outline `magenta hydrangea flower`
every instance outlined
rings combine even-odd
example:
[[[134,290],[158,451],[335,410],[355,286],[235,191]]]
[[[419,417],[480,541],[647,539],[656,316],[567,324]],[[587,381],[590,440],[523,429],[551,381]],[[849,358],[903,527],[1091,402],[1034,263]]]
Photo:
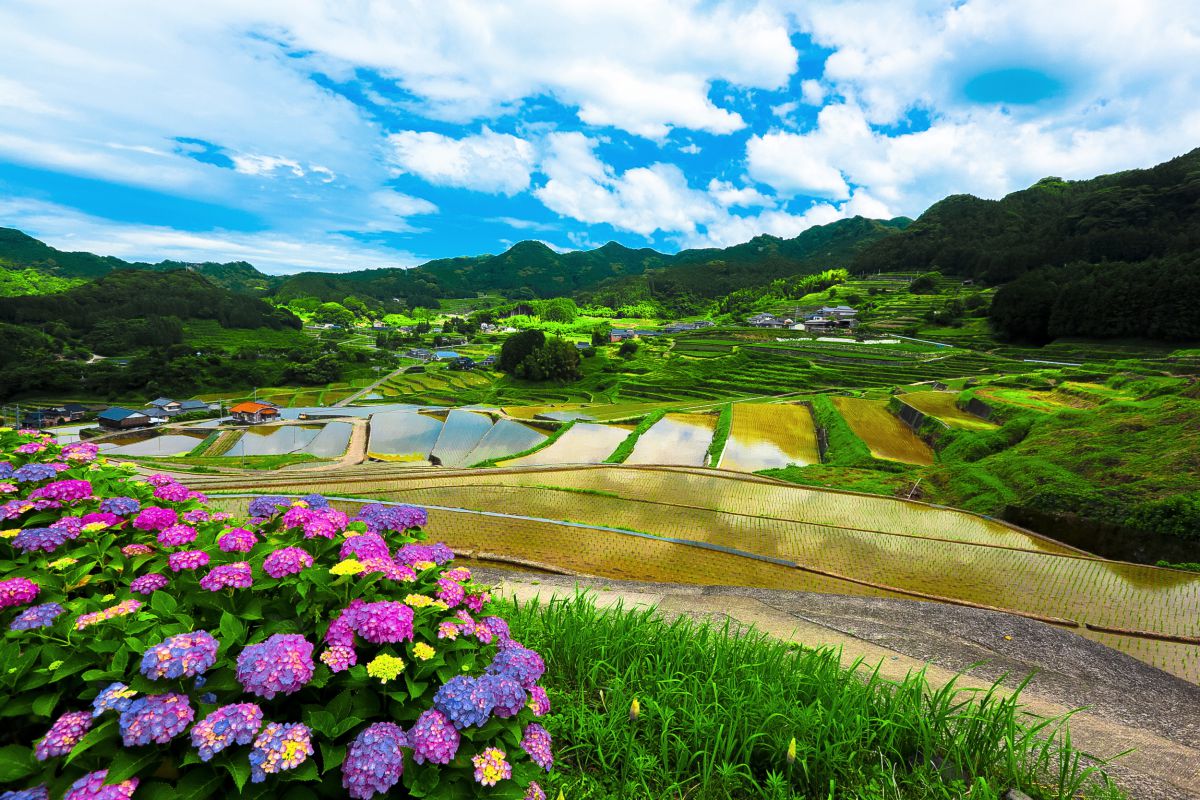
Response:
[[[150,546],[143,544],[135,544],[137,543],[124,546],[121,548],[121,552],[128,557],[131,557],[137,555],[147,555],[152,553],[155,551]]]
[[[130,800],[139,783],[139,778],[132,778],[114,785],[104,785],[109,770],[105,769],[89,773],[73,783],[64,796],[63,800]]]
[[[255,740],[249,759],[252,768],[251,782],[263,782],[268,774],[273,774],[298,767],[314,752],[311,743],[311,732],[306,725],[299,723],[282,724],[276,723],[268,723]]]
[[[549,699],[545,689],[538,685],[534,685],[529,691],[530,698],[528,704],[535,716],[540,717],[544,716],[550,712],[551,708]]]
[[[552,741],[551,737],[544,727],[537,723],[530,723],[525,727],[520,745],[523,750],[528,754],[533,762],[547,771],[551,771],[553,764]]]
[[[471,574],[469,569],[461,567],[455,567],[444,572],[443,577],[461,583],[467,582],[471,580]]]
[[[459,732],[447,717],[441,712],[435,709],[429,709],[422,713],[409,732],[409,745],[412,749],[414,761],[418,764],[423,764],[426,760],[436,764],[448,764],[456,755],[461,739]]]
[[[130,588],[133,592],[145,595],[151,594],[155,591],[165,588],[169,584],[169,580],[166,576],[155,573],[151,573],[134,579],[130,584]]]
[[[28,442],[18,446],[15,450],[15,453],[24,455],[37,453],[45,450],[47,446],[45,442]]]
[[[299,690],[312,679],[315,666],[312,657],[313,645],[299,634],[275,634],[262,643],[246,646],[238,656],[236,677],[246,691],[255,695],[271,699],[277,694],[290,694]]]
[[[214,567],[205,577],[200,580],[200,587],[210,591],[218,591],[224,588],[249,588],[253,582],[251,565],[247,562],[238,562],[231,564]]]
[[[475,613],[481,613],[485,605],[490,598],[490,594],[486,592],[475,594],[467,594],[464,599],[464,605],[469,609]]]
[[[498,748],[490,747],[485,749],[480,753],[472,757],[472,763],[474,767],[474,779],[483,786],[495,786],[499,781],[511,778],[511,766],[506,760],[506,753]]]
[[[86,480],[75,480],[69,479],[50,483],[36,489],[29,495],[29,499],[38,499],[42,498],[59,500],[66,502],[72,502],[90,498],[93,490],[90,482]]]
[[[69,461],[80,463],[87,463],[95,460],[99,453],[99,446],[90,442],[74,442],[63,446],[61,450],[61,455]]]
[[[493,698],[487,686],[482,685],[478,679],[465,675],[458,675],[451,678],[438,689],[433,698],[434,708],[443,714],[458,729],[474,726],[483,726],[488,720],[493,709]]]
[[[458,583],[450,579],[442,577],[437,581],[438,589],[436,594],[438,598],[447,604],[450,608],[454,608],[462,603],[465,597],[465,593],[462,586]]]
[[[183,524],[174,524],[168,526],[160,531],[157,536],[158,543],[166,547],[176,547],[188,544],[194,541],[197,537],[197,531],[193,527]]]
[[[179,572],[183,570],[193,570],[208,564],[210,559],[209,555],[206,551],[194,550],[192,551],[183,551],[171,553],[168,558],[168,567],[174,572]]]
[[[23,631],[51,626],[56,618],[65,612],[64,607],[57,603],[50,602],[27,608],[13,620],[9,627],[14,631]]]
[[[124,521],[119,515],[108,512],[101,511],[99,512],[92,512],[84,515],[80,521],[83,526],[99,523],[107,527],[110,527]]]
[[[146,650],[142,660],[140,670],[143,675],[152,679],[190,677],[204,673],[215,663],[219,645],[216,639],[206,631],[201,630],[172,636]]]
[[[532,688],[541,677],[545,670],[544,662],[538,653],[521,645],[513,639],[502,643],[499,650],[491,663],[487,668],[487,673],[506,675],[516,680],[526,689]]]
[[[152,743],[165,744],[183,732],[195,717],[186,695],[168,693],[135,698],[121,714],[118,725],[124,745],[128,747],[144,745]]]
[[[354,642],[354,629],[353,624],[359,611],[365,604],[361,599],[355,599],[332,620],[325,633],[324,640],[328,645],[353,646]]]
[[[153,473],[145,478],[146,482],[153,486],[158,487],[171,484],[175,482],[175,478],[164,473]]]
[[[186,486],[176,483],[169,483],[157,487],[153,493],[154,497],[160,500],[180,503],[185,502],[192,497],[192,493]]]
[[[218,539],[218,548],[225,552],[249,552],[258,541],[257,536],[252,532],[243,528],[232,528],[221,535]]]
[[[133,524],[136,529],[148,531],[160,531],[171,525],[176,524],[178,520],[178,513],[173,509],[151,506],[142,510],[134,520]]]
[[[194,726],[190,734],[192,743],[202,761],[207,762],[216,754],[235,744],[242,745],[250,744],[263,725],[263,712],[258,705],[251,703],[241,703],[224,706],[215,710]]]
[[[310,509],[310,513],[303,525],[304,532],[306,538],[320,538],[333,539],[338,534],[345,530],[349,522],[348,514],[329,507],[317,509]]]
[[[376,644],[394,643],[411,640],[413,636],[414,611],[403,603],[394,601],[381,601],[362,605],[355,609],[349,622],[353,629],[367,641]]]
[[[185,523],[196,524],[209,521],[210,515],[208,511],[204,509],[193,509],[186,512],[182,515],[182,519]]]
[[[340,645],[334,645],[326,648],[320,655],[320,660],[334,673],[342,672],[357,664],[357,653],[352,647]]]
[[[125,517],[138,512],[140,508],[140,502],[133,498],[121,496],[102,500],[100,507],[101,511],[118,515],[118,516]]]
[[[93,722],[91,714],[85,711],[64,713],[56,720],[43,738],[36,744],[35,755],[38,761],[43,761],[51,757],[68,754],[89,731]]]
[[[403,771],[404,760],[401,748],[408,745],[407,738],[402,729],[394,723],[380,722],[371,725],[361,731],[350,745],[342,765],[342,783],[351,798],[358,800],[367,800],[377,794],[385,794],[400,781]]]
[[[137,696],[137,692],[129,688],[126,684],[119,682],[114,682],[104,689],[93,701],[93,719],[110,710],[121,712],[125,711]]]
[[[37,584],[27,578],[17,577],[0,582],[0,609],[27,604],[35,600],[40,590]]]
[[[277,579],[300,572],[304,569],[313,566],[313,559],[311,555],[301,548],[295,547],[286,547],[275,551],[268,556],[264,562],[264,571],[271,577]]]

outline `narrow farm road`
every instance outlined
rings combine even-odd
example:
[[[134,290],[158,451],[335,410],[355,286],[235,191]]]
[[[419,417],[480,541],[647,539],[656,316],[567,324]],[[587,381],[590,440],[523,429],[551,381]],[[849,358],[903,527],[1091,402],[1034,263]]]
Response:
[[[1061,718],[1075,710],[1068,723],[1074,747],[1103,759],[1126,753],[1107,767],[1114,779],[1134,797],[1161,800],[1200,797],[1200,724],[1193,712],[1200,704],[1200,688],[1081,637],[1034,621],[997,612],[927,603],[730,587],[643,583],[476,568],[476,578],[497,585],[496,593],[523,602],[572,598],[579,588],[591,592],[600,606],[655,607],[666,619],[686,615],[753,627],[773,637],[809,647],[838,648],[843,665],[879,673],[891,681],[923,669],[933,689],[951,683],[968,690],[985,690],[1000,679],[1006,695],[1025,675],[1035,674],[1021,696],[1022,709],[1032,720]]]
[[[406,368],[406,366],[401,366],[376,381],[368,386],[350,395],[343,399],[332,404],[332,407],[341,407],[349,405],[363,396],[370,393],[389,380],[394,377],[401,374]]]

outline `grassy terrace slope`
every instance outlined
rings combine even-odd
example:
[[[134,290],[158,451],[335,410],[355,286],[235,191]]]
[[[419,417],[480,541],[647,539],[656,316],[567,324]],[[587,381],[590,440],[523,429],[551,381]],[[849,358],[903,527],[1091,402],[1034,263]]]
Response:
[[[789,588],[859,595],[905,596],[995,607],[1048,620],[1111,645],[1193,681],[1200,681],[1200,576],[1152,567],[1117,563],[1079,555],[1062,546],[989,520],[956,511],[885,498],[809,489],[763,479],[697,469],[614,467],[423,473],[361,468],[319,478],[279,476],[200,478],[192,481],[206,492],[322,492],[332,495],[367,496],[427,505],[448,542],[461,549],[538,562],[567,570],[622,578]]]

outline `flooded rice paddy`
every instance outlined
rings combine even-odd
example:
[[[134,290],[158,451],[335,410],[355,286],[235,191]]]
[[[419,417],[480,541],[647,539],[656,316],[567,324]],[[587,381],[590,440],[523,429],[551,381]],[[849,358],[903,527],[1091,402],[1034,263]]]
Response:
[[[929,465],[933,463],[933,453],[929,446],[912,432],[905,424],[887,410],[885,401],[837,396],[832,400],[852,430],[867,446],[876,458],[920,465]]]
[[[603,462],[628,435],[632,426],[612,425],[578,422],[548,447],[518,459],[501,462],[499,466],[594,464]]]
[[[431,452],[431,460],[444,466],[451,467],[469,466],[468,456],[492,427],[492,419],[485,414],[472,411],[455,409],[449,412],[436,442]]]
[[[785,467],[790,464],[805,465],[821,463],[815,427],[810,411],[806,406],[785,404],[755,404],[739,403],[733,405],[733,417],[729,435],[718,466],[723,469],[746,472]]]
[[[305,453],[320,457],[338,457],[346,450],[351,431],[350,422],[331,422],[323,425],[314,424],[251,426],[246,429],[236,443],[226,452],[225,456],[260,456]]]
[[[111,437],[98,446],[106,455],[167,457],[185,455],[208,436],[203,432],[179,432],[161,435],[154,431],[137,431]]]
[[[426,461],[438,439],[443,426],[442,420],[430,415],[419,413],[414,410],[388,411],[371,416],[368,449],[369,456],[399,461]]]
[[[634,448],[625,463],[643,464],[704,466],[716,423],[716,416],[707,415],[671,413],[664,416],[639,437]]]
[[[939,420],[951,427],[978,430],[990,430],[998,427],[995,423],[989,422],[958,407],[956,403],[956,393],[943,391],[918,391],[900,395],[899,399],[926,415]]]
[[[500,419],[489,430],[465,459],[466,464],[474,464],[525,451],[534,447],[546,438],[546,432],[514,420]]]

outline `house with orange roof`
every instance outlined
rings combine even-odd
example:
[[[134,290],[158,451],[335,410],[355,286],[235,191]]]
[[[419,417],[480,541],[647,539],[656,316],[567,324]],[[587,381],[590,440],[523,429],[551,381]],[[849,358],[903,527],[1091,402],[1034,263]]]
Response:
[[[246,401],[233,406],[230,410],[230,414],[236,422],[252,424],[274,421],[280,418],[280,413],[278,408],[272,405],[258,402]]]

